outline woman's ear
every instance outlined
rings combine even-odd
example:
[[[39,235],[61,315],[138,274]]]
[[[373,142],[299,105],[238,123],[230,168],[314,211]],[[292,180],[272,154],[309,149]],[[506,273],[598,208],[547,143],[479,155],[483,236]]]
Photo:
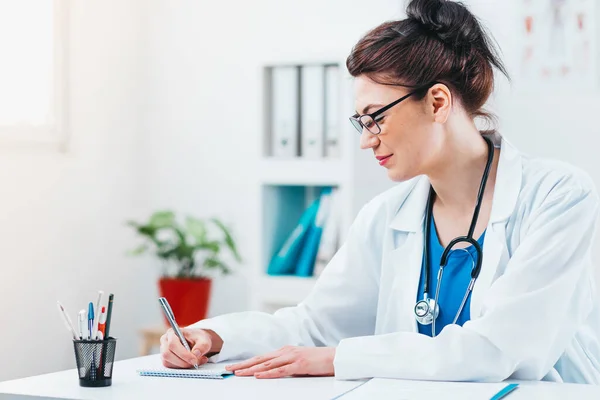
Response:
[[[438,83],[431,87],[428,94],[428,101],[429,103],[428,108],[430,109],[435,122],[445,123],[450,114],[452,102],[452,95],[449,89],[446,85]]]

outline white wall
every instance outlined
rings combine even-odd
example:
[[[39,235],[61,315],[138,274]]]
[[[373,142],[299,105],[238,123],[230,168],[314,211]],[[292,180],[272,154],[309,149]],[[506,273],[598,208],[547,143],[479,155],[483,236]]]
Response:
[[[515,145],[523,151],[535,155],[555,158],[571,163],[584,169],[592,178],[600,191],[600,161],[597,150],[600,145],[600,126],[596,121],[600,106],[600,86],[590,86],[584,90],[561,91],[550,88],[544,91],[532,92],[518,73],[519,52],[520,48],[516,25],[506,21],[518,21],[520,1],[490,0],[469,0],[472,9],[490,29],[503,51],[503,56],[513,80],[510,85],[505,78],[498,80],[498,87],[490,106],[500,118],[499,125],[500,131]],[[598,281],[600,285],[600,235],[597,235],[594,247],[594,254],[598,264]],[[598,28],[597,33],[600,39],[600,6],[597,14]],[[600,47],[596,51],[600,56]]]
[[[124,252],[135,245],[132,234],[124,228],[123,221],[144,211],[145,195],[139,179],[144,170],[139,167],[139,96],[140,82],[141,2],[112,0],[72,1],[70,78],[72,145],[67,155],[28,148],[18,152],[2,151],[0,162],[0,380],[74,367],[73,344],[57,313],[56,300],[60,300],[74,319],[77,311],[96,299],[97,290],[111,291],[116,294],[112,333],[118,338],[117,358],[137,356],[138,346],[136,328],[155,321],[151,309],[156,302],[152,269],[142,261],[124,257]]]

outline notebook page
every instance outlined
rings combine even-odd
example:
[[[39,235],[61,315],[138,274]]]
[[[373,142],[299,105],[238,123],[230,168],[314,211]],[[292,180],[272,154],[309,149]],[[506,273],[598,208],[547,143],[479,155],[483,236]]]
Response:
[[[448,400],[481,399],[489,400],[497,393],[507,386],[507,383],[477,383],[453,382],[416,381],[374,378],[346,394],[342,396],[342,400],[376,399],[381,400],[409,400],[413,400],[418,399],[429,400],[437,398]]]
[[[141,376],[169,377],[174,378],[205,378],[222,379],[224,376],[233,374],[225,369],[223,365],[204,364],[197,369],[174,369],[162,367],[138,369],[137,373]]]

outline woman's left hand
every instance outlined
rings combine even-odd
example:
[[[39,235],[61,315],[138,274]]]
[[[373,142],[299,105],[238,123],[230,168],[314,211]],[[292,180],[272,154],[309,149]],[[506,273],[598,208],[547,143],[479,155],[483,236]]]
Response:
[[[307,347],[285,346],[277,351],[254,357],[245,361],[235,364],[229,365],[225,368],[230,371],[234,371],[237,376],[254,376],[257,378],[276,378],[290,376],[334,376],[334,367],[333,363],[336,349],[333,347]]]

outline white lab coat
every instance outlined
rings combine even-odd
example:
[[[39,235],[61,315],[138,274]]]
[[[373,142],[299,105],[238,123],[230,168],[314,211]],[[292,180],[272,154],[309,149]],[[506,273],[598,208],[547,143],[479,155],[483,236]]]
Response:
[[[436,338],[419,334],[413,312],[414,304],[423,293],[417,293],[422,261],[424,216],[429,184],[425,175],[402,183],[373,199],[360,212],[350,230],[344,244],[323,272],[309,296],[297,306],[282,309],[273,314],[252,311],[229,314],[201,321],[193,325],[214,330],[225,341],[221,352],[209,360],[215,362],[249,357],[275,350],[285,345],[337,347],[334,363],[335,375],[339,380],[375,377],[459,381],[500,381],[505,379],[544,380],[600,384],[600,302],[596,293],[591,251],[598,213],[599,200],[593,184],[585,173],[564,163],[528,157],[520,153],[505,139],[495,136],[495,143],[501,150],[492,209],[483,247],[482,269],[471,296],[470,320],[462,326],[448,324]]]

